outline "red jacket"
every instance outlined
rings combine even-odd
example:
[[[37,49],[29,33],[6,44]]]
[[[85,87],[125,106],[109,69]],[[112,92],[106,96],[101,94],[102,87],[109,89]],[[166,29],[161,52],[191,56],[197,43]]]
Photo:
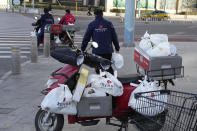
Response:
[[[66,15],[62,17],[58,24],[68,25],[69,24],[74,24],[75,20],[75,18],[72,14],[68,14],[68,12]]]

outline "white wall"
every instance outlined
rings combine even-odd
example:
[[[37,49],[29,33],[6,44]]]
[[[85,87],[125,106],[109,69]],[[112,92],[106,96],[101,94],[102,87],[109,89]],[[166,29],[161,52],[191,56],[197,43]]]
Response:
[[[0,5],[7,5],[7,0],[0,0]]]
[[[2,8],[3,9],[7,8],[7,0],[0,0],[0,10]]]
[[[109,10],[113,8],[113,0],[105,0],[105,8],[106,10],[104,11],[109,12],[111,11]]]

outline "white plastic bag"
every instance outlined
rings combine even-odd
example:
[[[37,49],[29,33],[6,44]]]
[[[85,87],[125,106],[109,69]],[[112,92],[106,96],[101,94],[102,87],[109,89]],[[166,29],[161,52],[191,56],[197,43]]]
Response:
[[[91,87],[87,87],[89,88],[85,88],[83,95],[83,97],[102,97],[106,96],[106,93],[103,92],[98,90],[98,89],[93,88]]]
[[[167,42],[162,42],[164,43],[160,43],[160,44],[156,46],[152,49],[147,50],[147,54],[152,57],[163,56],[170,56],[171,55],[170,48],[170,44]]]
[[[72,100],[72,95],[67,85],[61,84],[58,85],[60,86],[50,91],[45,97],[41,104],[41,108],[44,110],[47,110],[53,113],[62,114],[66,114],[75,115],[77,112],[76,106],[77,106]]]
[[[145,51],[147,51],[147,50],[152,48],[152,45],[150,40],[150,36],[147,31],[146,32],[142,38],[141,36],[141,40],[139,44],[139,47]]]
[[[150,39],[142,39],[139,44],[139,47],[145,51],[150,50],[148,49],[152,49],[152,45]]]
[[[98,75],[94,75],[94,74],[89,76],[88,83],[88,84],[91,83],[91,87],[103,92],[107,93],[113,96],[121,96],[123,93],[123,87],[120,81],[114,76],[108,72],[105,73],[106,77]]]
[[[171,56],[175,56],[176,54],[176,50],[177,50],[175,45],[170,45],[170,48]]]
[[[160,86],[158,86],[157,87],[156,82],[149,82],[145,79],[146,80],[142,81],[141,82],[131,94],[130,99],[128,105],[129,106],[134,109],[138,112],[144,115],[150,116],[154,116],[158,114],[163,112],[165,108],[163,103],[161,103],[155,102],[150,100],[142,97],[137,99],[135,97],[135,93],[144,92],[155,91],[164,89]],[[167,95],[162,95],[162,97],[156,97],[159,95],[161,96],[161,94],[154,92],[154,94],[147,93],[148,96],[152,95],[154,96],[150,98],[158,101],[167,102]],[[133,83],[132,85],[134,85]]]
[[[161,44],[159,43],[168,42],[168,38],[167,34],[151,34],[150,36],[150,40],[155,46]]]
[[[61,41],[58,36],[55,41],[55,43],[60,44],[61,44]]]
[[[114,63],[115,67],[119,69],[123,67],[124,63],[124,61],[123,56],[119,53],[113,53],[112,56],[112,60]]]
[[[30,31],[30,35],[31,37],[36,36],[36,31],[32,31],[31,33]]]

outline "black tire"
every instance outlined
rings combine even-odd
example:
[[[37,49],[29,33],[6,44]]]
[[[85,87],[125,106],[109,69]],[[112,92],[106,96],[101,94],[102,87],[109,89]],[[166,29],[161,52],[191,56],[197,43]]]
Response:
[[[54,40],[51,40],[50,49],[51,50],[57,49],[56,48],[56,44]]]
[[[166,21],[168,20],[168,17],[164,17],[163,20]]]
[[[167,112],[165,111],[161,113],[156,116],[149,117],[147,116],[145,117],[141,115],[142,116],[138,116],[137,120],[136,118],[136,124],[135,122],[136,127],[140,130],[138,131],[159,131],[163,126],[165,122],[166,118],[166,114]]]
[[[147,19],[149,21],[153,20],[152,19],[151,16],[148,16]]]
[[[48,128],[53,128],[53,131],[61,131],[63,129],[64,123],[64,116],[61,114],[51,114],[50,119],[49,117],[49,122],[51,122],[51,125],[47,125],[49,126],[47,127],[45,126],[44,128],[44,125],[40,125],[43,124],[42,121],[44,117],[47,112],[43,110],[39,109],[36,115],[35,120],[35,125],[36,131],[41,131],[48,131]],[[53,124],[57,123],[56,124],[56,125]],[[45,127],[47,128],[46,129],[46,130],[45,129]]]

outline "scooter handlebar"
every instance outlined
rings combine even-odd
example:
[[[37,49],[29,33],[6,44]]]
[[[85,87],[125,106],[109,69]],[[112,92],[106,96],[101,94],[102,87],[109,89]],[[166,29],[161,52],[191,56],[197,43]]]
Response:
[[[32,26],[37,26],[35,21],[33,24],[32,22]]]

